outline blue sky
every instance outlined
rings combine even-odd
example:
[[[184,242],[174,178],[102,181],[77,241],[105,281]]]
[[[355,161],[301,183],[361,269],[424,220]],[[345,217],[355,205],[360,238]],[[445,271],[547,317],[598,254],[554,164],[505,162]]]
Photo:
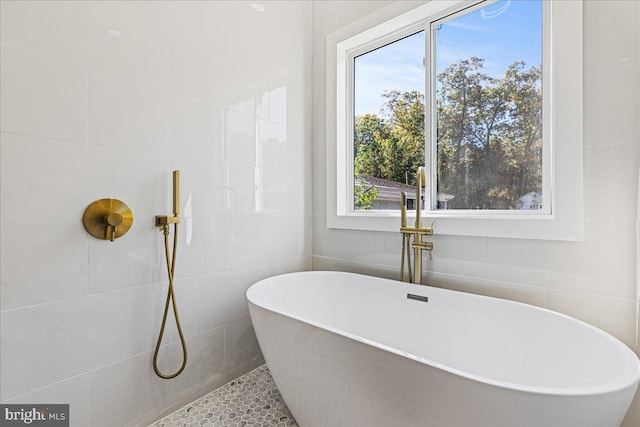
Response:
[[[502,76],[507,67],[516,60],[522,60],[529,66],[538,66],[541,62],[541,39],[542,27],[541,0],[502,0],[496,3],[444,23],[437,31],[437,72],[460,60],[475,56],[485,59],[485,73],[491,76],[498,77]],[[386,90],[395,90],[404,91],[413,90],[424,91],[424,69],[422,63],[424,52],[424,33],[421,32],[356,58],[355,63],[355,115],[370,113],[377,114],[385,100],[379,95]]]

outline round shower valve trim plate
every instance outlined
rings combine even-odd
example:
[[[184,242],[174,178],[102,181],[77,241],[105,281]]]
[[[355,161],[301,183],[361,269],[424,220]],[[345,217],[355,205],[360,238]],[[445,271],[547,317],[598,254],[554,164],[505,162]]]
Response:
[[[133,214],[130,208],[123,202],[117,199],[109,198],[104,198],[96,201],[90,204],[86,209],[83,215],[83,224],[88,233],[97,238],[107,240],[113,241],[127,233],[131,227],[133,222]]]

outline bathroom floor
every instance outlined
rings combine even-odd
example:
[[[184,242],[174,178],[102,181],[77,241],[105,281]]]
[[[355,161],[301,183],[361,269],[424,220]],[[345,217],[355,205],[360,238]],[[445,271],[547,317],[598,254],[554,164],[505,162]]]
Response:
[[[164,427],[219,426],[240,427],[245,426],[298,427],[279,393],[266,365],[263,365],[234,380],[154,423],[149,427]]]

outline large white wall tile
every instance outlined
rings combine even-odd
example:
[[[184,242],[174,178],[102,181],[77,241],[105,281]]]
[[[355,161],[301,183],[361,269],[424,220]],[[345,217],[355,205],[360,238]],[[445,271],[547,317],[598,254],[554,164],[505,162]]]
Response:
[[[134,217],[134,224],[127,234],[112,242],[91,237],[89,241],[89,293],[93,294],[154,283],[164,279],[166,275],[162,237],[160,232],[153,229],[151,224],[146,228],[143,224],[137,224]],[[143,222],[145,218],[139,218],[139,222]]]
[[[254,170],[256,163],[256,147],[255,134],[256,120],[253,116],[240,113],[229,109],[225,111],[225,137],[224,148],[225,162],[224,185],[232,191],[235,199],[234,205],[241,209],[250,209],[253,205],[254,201],[255,181]]]
[[[87,326],[91,315],[88,305],[84,303],[84,298],[1,312],[0,372],[1,396],[2,400],[57,382],[88,371],[91,367],[91,349],[88,345],[89,335],[93,333]]]
[[[208,276],[193,277],[177,280],[175,290],[180,312],[180,316],[184,333],[188,336],[199,334],[211,329],[240,320],[249,316],[248,308],[245,294],[248,288],[258,281],[271,275],[273,270],[267,265],[259,265],[241,269],[221,272]],[[175,339],[175,335],[171,334],[172,339]]]
[[[215,196],[215,192],[221,185],[223,181],[224,169],[221,162],[212,162],[204,158],[193,157],[193,153],[187,153],[182,150],[171,156],[171,169],[181,171],[180,178],[181,223],[179,225],[179,244],[178,248],[180,255],[177,262],[176,271],[177,278],[211,273],[222,270],[224,263],[224,219],[220,213],[219,201]],[[163,214],[172,214],[172,208],[168,207],[165,211],[157,212]],[[173,187],[170,181],[167,185],[168,191]],[[170,194],[168,200],[173,199]],[[173,236],[169,241],[173,242]]]
[[[293,216],[262,214],[245,214],[226,218],[225,251],[225,268],[230,269],[263,263],[267,263],[289,258],[295,258],[305,255],[306,241],[306,216]],[[255,234],[256,229],[261,230],[259,238]],[[282,242],[288,242],[284,246]],[[251,225],[248,227],[242,225]]]
[[[313,257],[310,255],[304,257],[281,261],[271,264],[271,275],[277,275],[294,272],[307,271],[311,271],[313,266]]]
[[[3,221],[68,221],[74,219],[81,220],[85,208],[93,201],[99,198],[106,197],[100,188],[110,182],[108,170],[97,166],[108,157],[108,150],[86,144],[67,142],[6,133],[1,133],[0,138],[1,159],[0,180],[1,213]]]
[[[286,125],[272,122],[268,120],[261,119],[256,121],[256,167],[264,167],[268,165],[268,167],[287,171],[289,167],[294,168],[299,165],[287,163],[289,153],[293,151],[296,147],[296,141],[289,142]],[[295,157],[292,153],[291,157]]]
[[[224,1],[187,1],[125,0],[114,2],[118,5],[137,13],[139,18],[174,32],[214,45],[219,43],[224,34]]]
[[[584,32],[585,90],[585,145],[603,145],[621,143],[640,142],[640,121],[636,120],[640,112],[640,39],[637,34],[640,23],[640,5],[634,1],[595,1],[585,3],[584,14],[589,30]]]
[[[452,274],[444,274],[436,272],[427,274],[426,284],[430,286],[435,286],[458,291],[521,302],[542,307],[546,307],[546,289],[540,287],[528,286],[517,283],[512,283],[500,282],[483,279],[457,276]]]
[[[276,46],[286,46],[286,49],[279,50],[276,54],[288,54],[289,57],[296,60],[297,65],[301,64],[299,60],[303,53],[310,53],[311,49],[312,27],[311,11],[312,7],[312,2],[306,1],[289,2],[285,1],[270,1],[266,3],[266,9],[269,28],[269,42]],[[290,37],[293,32],[298,37]]]
[[[86,308],[88,314],[86,319],[84,328],[91,332],[87,339],[86,345],[90,355],[91,365],[93,369],[154,349],[160,327],[165,297],[164,288],[159,285],[152,285],[93,295],[77,303]]]
[[[381,1],[373,0],[365,1],[357,0],[337,1],[332,1],[313,2],[313,51],[315,52],[323,47],[326,40],[326,35],[347,25],[394,2],[391,1]]]
[[[484,253],[484,238],[460,236],[439,236],[436,234],[425,239],[434,243],[434,249],[431,255],[433,259],[429,260],[429,255],[425,254],[424,259],[424,264],[428,270],[440,273],[454,274],[460,276],[483,277],[485,272]],[[434,226],[437,231],[437,220]]]
[[[260,64],[261,72],[269,72],[272,68],[279,54],[277,49],[271,49],[272,46],[278,46],[274,41],[269,23],[269,16],[274,12],[267,3],[261,3],[262,7],[253,7],[251,2],[224,2],[224,47],[225,59],[229,61],[232,67],[237,66],[240,73],[244,74],[252,64]]]
[[[193,97],[180,93],[173,93],[170,129],[170,151],[173,160],[177,154],[186,160],[197,159],[203,161],[209,161],[224,162],[224,112],[216,100]]]
[[[337,258],[324,257],[320,256],[313,256],[313,266],[314,270],[338,271],[342,271],[385,278],[393,280],[397,280],[399,275],[399,267],[382,264],[374,264],[359,262]]]
[[[153,372],[152,363],[153,353],[149,352],[91,372],[90,382],[91,404],[91,426],[147,425],[155,420],[202,395],[212,388],[223,384],[227,379],[224,374],[224,330],[220,328],[187,340],[190,361],[182,374],[174,380],[167,380],[156,377]],[[170,373],[180,366],[181,351],[179,344],[174,344],[162,349],[159,359],[159,367],[162,372]]]
[[[157,23],[146,18],[144,14],[138,14],[110,2],[42,1],[30,1],[26,2],[8,2],[2,5],[2,41],[93,69],[101,69],[132,77],[139,81],[159,86],[167,86],[169,81],[170,61],[169,31],[164,29]]]
[[[630,347],[635,347],[635,322],[636,318],[635,301],[626,299],[603,297],[589,294],[573,292],[565,292],[552,290],[547,292],[547,305],[549,309],[563,313],[594,325],[615,336]]]
[[[633,266],[635,262],[635,224],[623,222],[603,221],[585,222],[585,241],[575,246],[569,245],[548,246],[547,252],[553,257],[549,269],[551,273],[546,288],[584,292],[595,295],[608,296],[629,299],[635,298],[636,275]]]
[[[287,95],[288,89],[286,85],[286,79],[283,78],[282,86],[277,85],[272,89],[262,94],[258,106],[257,114],[259,118],[286,127],[288,118],[287,111]],[[277,137],[278,134],[284,134],[284,139],[286,139],[286,132],[271,131],[272,134]]]
[[[205,99],[213,97],[220,87],[224,87],[224,82],[221,78],[222,74],[219,60],[222,55],[223,46],[206,44],[194,38],[177,34],[172,34],[171,39],[171,87],[174,91]]]
[[[637,36],[640,23],[640,3],[633,1],[616,0],[612,1],[589,1],[584,10],[585,19],[590,25],[584,36],[584,42],[588,48],[585,52],[585,69],[589,72],[596,70],[609,70],[632,65],[639,66],[640,56],[640,41]]]
[[[486,238],[485,243],[485,275],[487,279],[505,282],[520,283],[528,285],[541,286],[548,284],[550,275],[549,268],[554,256],[548,252],[548,247],[553,245],[543,241],[525,241],[517,239],[500,239]]]
[[[151,85],[145,80],[141,81],[132,76],[117,74],[109,70],[89,70],[89,103],[88,110],[89,142],[112,148],[122,148],[135,149],[163,153],[167,153],[172,138],[171,117],[173,110],[170,93],[167,89]]]
[[[250,319],[246,318],[225,326],[225,367],[236,372],[243,372],[252,369],[264,363],[264,359],[260,350],[258,342]]]
[[[375,248],[376,236],[374,233],[350,230],[326,229],[326,221],[318,220],[314,220],[314,224],[319,228],[324,229],[323,232],[314,234],[313,250],[314,255],[329,256],[336,258],[350,258],[363,253],[362,248]]]
[[[88,283],[88,241],[85,230],[78,219],[74,218],[67,221],[33,222],[20,222],[2,223],[2,232],[0,265],[2,289],[1,297],[2,310],[61,300],[86,295]]]
[[[625,144],[594,146],[585,147],[584,156],[585,173],[584,178],[584,212],[585,220],[612,220],[634,222],[637,218],[636,208],[638,201],[638,173],[640,166],[640,143],[636,144]],[[636,110],[640,112],[640,108]]]
[[[630,268],[635,262],[635,224],[631,223],[602,221],[585,222],[585,242],[526,241],[513,239],[486,239],[486,278],[493,280],[525,284],[549,288],[591,293],[599,295],[626,298],[635,298],[635,269]]]
[[[0,47],[0,64],[1,69],[0,84],[0,126],[2,131],[21,134],[83,142],[87,142],[87,69],[82,67],[2,43]]]
[[[89,46],[87,35],[91,30],[90,23],[87,19],[89,3],[76,1],[12,1],[0,3],[0,41],[81,65],[87,65],[86,57]],[[25,29],[38,29],[36,31]]]
[[[149,21],[123,8],[108,2],[92,2],[88,8],[87,14],[83,18],[89,22],[90,31],[87,35],[89,49],[86,54],[86,64],[93,69],[100,69],[127,76],[138,82],[160,87],[167,87],[169,83],[170,57],[170,51],[169,32],[164,29],[153,21]]]
[[[180,225],[178,251],[180,255],[176,262],[175,278],[179,278],[209,274],[222,270],[224,266],[224,217],[202,215],[193,217],[183,216]],[[173,246],[173,236],[170,240]]]
[[[83,374],[54,384],[50,386],[39,389],[33,392],[21,395],[1,402],[4,404],[69,404],[69,425],[74,426],[90,426],[89,382],[89,374]]]
[[[586,101],[584,110],[585,124],[584,141],[586,146],[626,143],[638,143],[640,139],[640,124],[637,118],[640,107],[638,94],[640,90],[640,66],[636,62],[624,67],[602,70],[597,70],[584,74],[585,87],[584,96]],[[618,43],[610,43],[614,45]]]
[[[145,414],[153,409],[153,372],[151,366],[151,353],[146,353],[140,356],[91,372],[90,382],[91,392],[91,426],[136,425],[142,425]],[[113,408],[118,408],[118,411],[113,411]]]
[[[145,415],[145,418],[154,420],[174,411],[233,378],[224,367],[224,328],[217,328],[187,339],[188,357],[188,362],[182,374],[171,381],[162,380],[157,377],[153,378],[154,383],[161,382],[161,386],[154,389],[154,396],[155,410]],[[163,348],[158,359],[160,372],[173,373],[182,364],[182,352],[179,344],[175,343]]]

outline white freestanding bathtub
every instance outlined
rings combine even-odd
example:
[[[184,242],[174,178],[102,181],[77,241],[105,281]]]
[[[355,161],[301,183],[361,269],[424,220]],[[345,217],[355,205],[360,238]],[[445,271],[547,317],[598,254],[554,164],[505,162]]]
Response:
[[[551,427],[618,426],[622,421],[636,391],[640,377],[640,364],[635,354],[619,340],[588,324],[551,311],[520,303],[355,274],[335,272],[302,272],[268,278],[253,285],[247,292],[251,317],[259,343],[276,384],[293,415],[301,426],[434,426],[438,427],[477,426],[532,426]]]

